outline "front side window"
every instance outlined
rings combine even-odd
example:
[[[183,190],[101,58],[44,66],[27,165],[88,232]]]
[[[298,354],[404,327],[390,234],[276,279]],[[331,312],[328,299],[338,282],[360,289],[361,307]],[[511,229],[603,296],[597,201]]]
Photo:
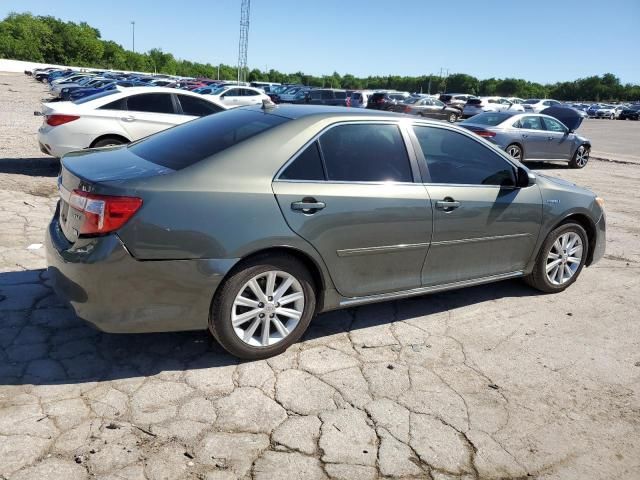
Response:
[[[324,91],[322,92],[321,93],[321,99],[324,100],[330,100],[334,98],[333,93],[333,92],[328,91]]]
[[[130,96],[127,100],[128,110],[133,111],[171,114],[175,113],[171,95],[162,93],[145,93],[147,94],[142,94]]]
[[[374,182],[413,182],[413,177],[405,144],[397,125],[379,124],[354,124],[350,125],[339,125],[329,130],[320,137],[320,143],[327,171],[329,181]]]
[[[310,145],[290,163],[280,176],[279,179],[292,180],[319,181],[325,180],[324,170],[318,148],[317,141],[315,141]]]
[[[321,97],[321,92],[317,91],[312,91],[310,94],[310,98],[313,100],[319,100]]]
[[[566,130],[565,126],[558,121],[554,119],[550,118],[543,118],[543,121],[547,131],[557,132],[561,133],[565,133],[567,131]]]
[[[241,89],[233,88],[235,89],[231,89],[224,93],[224,96],[227,97],[235,97],[242,96],[242,94]]]
[[[430,183],[445,184],[515,186],[515,174],[513,166],[479,141],[457,132],[447,129],[422,126],[414,126],[414,130],[426,161],[430,177]]]

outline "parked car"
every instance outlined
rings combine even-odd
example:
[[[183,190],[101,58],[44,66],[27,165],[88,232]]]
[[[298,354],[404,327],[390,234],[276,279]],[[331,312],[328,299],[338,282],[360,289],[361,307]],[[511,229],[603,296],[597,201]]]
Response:
[[[459,125],[490,141],[511,156],[519,161],[548,161],[552,160],[567,161],[572,168],[584,168],[588,162],[591,146],[590,140],[575,133],[583,118],[574,109],[554,107],[547,110],[555,116],[539,114],[521,113],[509,111],[481,113],[464,121]]]
[[[398,299],[506,279],[522,278],[542,292],[556,293],[573,285],[583,269],[602,258],[605,248],[605,220],[602,200],[590,191],[563,180],[529,171],[526,167],[474,134],[454,125],[378,112],[330,107],[300,107],[284,105],[271,109],[239,108],[193,121],[127,146],[77,152],[64,156],[59,179],[60,200],[46,234],[47,263],[53,288],[81,317],[106,331],[119,333],[208,329],[226,350],[241,358],[258,359],[276,355],[301,338],[315,314],[334,309]]]
[[[300,98],[299,93],[308,93],[311,89],[310,87],[298,86],[294,86],[286,89],[281,93],[277,93],[277,100],[281,103],[293,103],[296,98]]]
[[[76,85],[72,85],[66,86],[60,89],[58,96],[60,100],[67,100],[71,99],[71,95],[77,91],[82,90],[99,88],[106,85],[115,83],[113,79],[103,78],[98,78],[96,79],[91,79],[87,81]]]
[[[614,105],[598,105],[600,106],[594,110],[593,117],[596,118],[607,119],[614,120],[618,114],[622,111],[622,108],[618,107]]]
[[[501,97],[490,96],[486,97],[473,97],[468,100],[463,109],[462,118],[468,118],[483,112],[500,111],[510,110],[515,111],[524,112],[525,110],[521,104],[513,103],[505,98]]]
[[[528,113],[539,113],[543,110],[550,107],[557,106],[561,105],[561,102],[551,99],[528,99],[523,102],[524,111]]]
[[[369,100],[374,93],[374,91],[368,90],[358,90],[360,91],[355,91],[351,93],[350,100],[350,106],[356,108],[367,108]]]
[[[634,120],[640,120],[640,104],[636,104],[622,109],[618,118],[621,120],[627,120],[625,119]]]
[[[265,100],[270,102],[270,98],[261,90],[255,88],[233,85],[228,86],[222,86],[208,94],[207,96],[214,98],[220,103],[230,108],[242,106],[262,104]]]
[[[313,89],[306,92],[305,103],[310,104],[317,105],[340,106],[346,106],[347,93],[345,90],[320,88],[318,89]]]
[[[434,98],[426,97],[410,97],[404,101],[404,103],[395,105],[391,110],[398,112],[441,120],[445,120],[451,123],[455,123],[461,114],[458,109],[446,106],[444,103]]]
[[[439,96],[439,100],[448,106],[459,109],[461,112],[469,99],[474,97],[474,95],[467,94],[447,93]]]
[[[403,102],[405,99],[410,98],[410,94],[407,92],[383,91],[374,93],[369,97],[366,109],[383,110],[392,111],[394,107]]]
[[[42,113],[44,122],[38,131],[39,146],[42,152],[59,158],[69,152],[81,149],[123,144],[142,138],[165,129],[199,117],[219,112],[228,108],[214,98],[163,87],[133,87],[123,90],[109,90],[72,102],[44,103]]]

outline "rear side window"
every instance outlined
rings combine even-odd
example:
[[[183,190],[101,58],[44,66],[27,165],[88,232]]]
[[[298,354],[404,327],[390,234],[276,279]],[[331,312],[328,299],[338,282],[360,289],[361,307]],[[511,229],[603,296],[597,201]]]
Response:
[[[162,93],[146,93],[128,97],[127,102],[128,110],[133,111],[159,113],[171,114],[175,113],[171,95]]]
[[[293,161],[278,178],[288,180],[324,181],[325,177],[321,159],[318,148],[317,140],[310,145],[297,157]]]
[[[333,92],[328,91],[325,91],[321,92],[321,99],[325,100],[329,100],[334,98]]]
[[[125,97],[109,103],[101,107],[99,107],[99,109],[110,110],[127,110],[127,101],[126,97]]]
[[[320,143],[329,180],[353,182],[413,182],[410,164],[404,141],[396,125],[373,124],[356,124],[354,125],[339,125],[329,130],[320,137]]]
[[[347,95],[346,96],[346,92],[335,92],[335,98],[340,99],[346,99]]]
[[[430,183],[445,184],[515,186],[515,174],[512,165],[478,141],[457,132],[446,129],[430,127],[415,126],[414,131],[418,140],[427,164],[430,176]]]
[[[289,120],[283,117],[250,110],[234,109],[198,119],[161,132],[134,143],[128,147],[133,153],[146,160],[174,170],[185,168]]]
[[[185,115],[200,116],[205,116],[211,114],[220,112],[223,109],[212,103],[199,98],[186,95],[178,94],[178,98],[181,104],[182,110]]]

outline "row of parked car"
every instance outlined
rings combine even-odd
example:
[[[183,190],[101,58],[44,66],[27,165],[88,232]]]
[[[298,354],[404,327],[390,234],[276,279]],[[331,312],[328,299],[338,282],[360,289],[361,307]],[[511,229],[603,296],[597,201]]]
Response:
[[[232,108],[268,103],[325,105],[395,112],[456,123],[460,118],[465,120],[461,125],[495,144],[520,161],[564,160],[577,169],[587,165],[591,145],[589,140],[575,133],[586,113],[551,99],[528,99],[497,97],[478,97],[467,94],[443,94],[438,96],[389,90],[374,91],[370,90],[351,91],[342,89],[316,88],[300,85],[281,85],[263,82],[251,85],[207,79],[188,79],[165,76],[148,76],[107,72],[84,72],[55,70],[47,72],[33,72],[34,78],[47,82],[54,100],[44,103],[42,111],[34,113],[45,117],[39,132],[40,150],[57,157],[76,150],[125,144],[188,121]]]

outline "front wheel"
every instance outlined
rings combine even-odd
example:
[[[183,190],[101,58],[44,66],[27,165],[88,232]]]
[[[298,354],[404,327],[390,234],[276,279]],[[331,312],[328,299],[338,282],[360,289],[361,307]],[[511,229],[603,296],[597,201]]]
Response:
[[[519,161],[523,161],[523,153],[522,149],[519,145],[515,144],[510,144],[506,149],[506,151],[510,156]]]
[[[546,239],[537,258],[532,272],[524,279],[528,284],[541,291],[548,293],[555,293],[563,291],[575,282],[585,264],[588,250],[588,237],[583,227],[576,223],[570,222],[562,225],[553,230]]]
[[[225,282],[213,302],[209,327],[212,334],[225,350],[242,359],[255,360],[271,357],[284,351],[304,334],[315,312],[315,292],[313,280],[307,269],[293,257],[285,255],[259,257],[240,266]]]
[[[569,163],[569,166],[572,168],[580,169],[585,167],[588,162],[590,153],[590,149],[585,145],[581,145],[576,151],[572,159]]]
[[[457,121],[458,117],[458,115],[454,113],[450,113],[448,116],[448,119],[449,123],[454,123]]]

